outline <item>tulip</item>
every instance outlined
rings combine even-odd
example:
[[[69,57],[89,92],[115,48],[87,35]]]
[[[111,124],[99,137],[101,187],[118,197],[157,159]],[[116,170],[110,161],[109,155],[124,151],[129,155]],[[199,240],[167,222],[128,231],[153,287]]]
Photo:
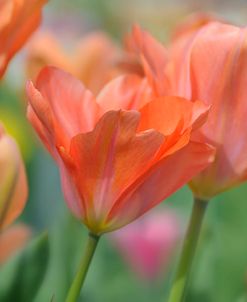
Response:
[[[175,41],[171,48],[172,60],[172,67],[169,74],[172,84],[171,93],[189,98],[198,98],[203,101],[211,107],[207,123],[199,130],[195,134],[199,141],[211,143],[216,147],[216,154],[215,161],[189,183],[194,195],[203,200],[208,200],[218,194],[243,182],[247,179],[247,163],[245,154],[247,149],[247,134],[245,130],[247,125],[245,116],[247,111],[245,87],[247,83],[247,57],[246,44],[247,32],[246,28],[242,28],[218,22],[211,22],[207,25],[202,27],[197,31],[191,34],[185,34]],[[203,69],[201,69],[201,62],[203,62]]]
[[[216,195],[238,185],[247,180],[247,165],[246,156],[247,144],[246,119],[247,107],[246,103],[247,65],[247,57],[246,44],[247,32],[246,28],[241,28],[231,25],[218,22],[210,22],[194,31],[186,32],[175,39],[170,51],[171,55],[171,64],[167,74],[171,84],[170,93],[190,98],[199,98],[207,104],[211,106],[207,122],[203,125],[201,129],[195,132],[196,139],[202,142],[209,142],[216,147],[216,156],[214,161],[203,171],[193,178],[190,183],[190,187],[196,199],[205,203]],[[171,301],[176,301],[176,285],[171,293]]]
[[[1,127],[0,132],[0,172],[1,170],[0,179],[0,229],[1,231],[11,224],[22,212],[26,202],[28,193],[27,182],[25,172],[24,165],[22,161],[18,147],[14,140],[4,132],[4,131]]]
[[[40,22],[41,16],[41,10],[43,5],[45,4],[46,0],[10,0],[6,1],[1,1],[0,6],[0,72],[0,78],[2,77],[5,71],[10,60],[23,45],[38,26]]]
[[[72,51],[67,53],[63,47],[59,43],[55,36],[51,33],[41,32],[33,38],[28,47],[28,51],[26,63],[27,76],[32,79],[36,78],[39,72],[44,66],[49,65],[55,66],[72,74],[77,78],[81,80],[86,87],[94,93],[98,93],[105,83],[120,73],[124,69],[117,66],[119,61],[122,56],[121,52],[110,37],[106,34],[102,32],[93,32],[88,34],[81,38],[76,46],[72,48]],[[127,64],[131,66],[133,65],[128,59]]]
[[[0,130],[0,169],[1,173],[0,178],[0,248],[0,264],[2,264],[6,261],[26,244],[31,235],[31,232],[29,228],[23,224],[18,224],[10,227],[12,223],[22,212],[26,202],[28,192],[27,183],[24,166],[20,154],[18,147],[14,140],[4,132],[3,127]]]
[[[137,27],[133,29],[132,38],[136,47],[135,51],[140,55],[146,75],[154,95],[159,96],[175,95],[186,98],[192,101],[196,99],[202,100],[205,104],[211,107],[208,117],[207,122],[193,133],[193,139],[201,142],[213,144],[216,148],[216,154],[215,161],[199,174],[190,182],[190,186],[195,196],[203,200],[207,200],[224,191],[245,181],[247,177],[247,161],[245,161],[245,143],[247,139],[245,117],[245,99],[244,88],[246,83],[245,64],[247,65],[245,46],[246,29],[214,21],[208,21],[204,15],[201,20],[199,15],[194,21],[184,25],[183,30],[180,26],[176,37],[168,51],[146,32]],[[227,120],[236,122],[226,123]],[[201,67],[203,61],[203,70]]]
[[[41,71],[35,85],[29,81],[27,85],[27,91],[29,104],[28,111],[28,118],[60,168],[65,198],[74,215],[83,221],[94,234],[99,234],[117,229],[129,223],[163,200],[180,187],[197,172],[206,167],[212,159],[213,150],[209,145],[194,143],[189,140],[192,129],[198,125],[200,119],[209,109],[199,101],[190,102],[182,98],[172,97],[156,99],[149,102],[143,97],[144,91],[141,79],[135,76],[122,76],[106,85],[96,98],[90,91],[85,89],[81,83],[70,75],[56,68],[48,67]],[[171,165],[176,157],[180,162],[183,157],[188,159],[171,173]],[[156,187],[150,186],[157,179]],[[197,159],[192,158],[197,153]]]
[[[163,210],[163,212],[153,212],[117,231],[112,233],[111,238],[116,247],[134,272],[136,272],[139,277],[150,282],[155,280],[160,274],[162,270],[167,271],[181,233],[179,219],[171,210]]]
[[[183,185],[212,161],[214,156],[214,151],[211,146],[190,141],[191,131],[198,126],[208,110],[200,101],[190,102],[185,99],[176,97],[168,97],[153,99],[148,98],[150,89],[146,89],[146,82],[134,75],[128,75],[117,78],[106,85],[96,97],[77,80],[67,73],[52,67],[47,67],[41,71],[35,84],[28,82],[27,87],[27,93],[29,102],[28,111],[28,118],[60,168],[62,185],[66,201],[73,214],[89,228],[91,235],[86,255],[87,261],[83,262],[67,301],[75,301],[78,296],[81,284],[84,278],[100,235],[106,232],[115,230],[131,222],[162,201]]]

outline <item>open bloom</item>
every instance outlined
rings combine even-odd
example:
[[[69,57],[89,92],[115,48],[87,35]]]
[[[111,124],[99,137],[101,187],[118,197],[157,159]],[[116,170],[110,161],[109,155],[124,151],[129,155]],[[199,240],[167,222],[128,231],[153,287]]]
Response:
[[[0,230],[2,230],[13,222],[21,213],[25,205],[27,198],[27,184],[24,166],[22,161],[18,147],[14,140],[11,137],[4,133],[4,131],[1,127],[0,132]]]
[[[176,97],[158,98],[150,101],[142,78],[132,75],[119,77],[107,84],[96,97],[77,80],[70,75],[56,68],[48,67],[41,71],[35,84],[28,82],[27,91],[29,103],[28,112],[28,118],[51,154],[57,162],[61,172],[62,184],[66,200],[73,213],[86,224],[93,233],[98,234],[116,229],[129,223],[162,201],[204,168],[212,161],[214,152],[211,146],[190,141],[190,134],[193,128],[198,127],[208,108],[199,101],[190,102],[185,99]]]
[[[121,56],[121,51],[114,43],[112,39],[102,32],[93,32],[84,36],[72,50],[71,52],[66,52],[65,50],[52,33],[41,32],[34,37],[29,45],[26,66],[28,78],[35,79],[39,72],[44,66],[49,65],[55,66],[64,70],[70,73],[82,81],[85,86],[93,92],[96,93],[103,87],[105,83],[120,73],[120,68],[118,68],[117,63]]]
[[[40,22],[41,16],[41,9],[44,4],[47,0],[9,0],[7,1],[0,1],[0,78],[2,77],[7,67],[9,61],[15,54],[23,45],[29,37],[38,26]]]
[[[141,278],[149,281],[158,278],[161,272],[167,271],[168,268],[181,233],[179,219],[175,214],[169,210],[165,210],[162,212],[153,212],[117,231],[112,233],[111,238],[124,258],[130,266]]]
[[[168,51],[163,48],[167,61],[159,65],[159,56],[162,51],[162,46],[157,54],[150,57],[147,48],[157,52],[156,40],[153,44],[145,38],[146,33],[137,28],[132,36],[138,48],[139,54],[143,61],[149,83],[154,94],[159,96],[166,95],[177,95],[191,100],[200,99],[207,105],[211,106],[207,121],[202,127],[193,133],[193,140],[210,143],[216,147],[216,156],[214,162],[191,181],[190,185],[195,195],[202,199],[209,199],[215,195],[244,181],[247,179],[247,122],[246,118],[247,108],[246,100],[247,96],[247,53],[246,49],[247,33],[246,28],[241,28],[215,21],[203,20],[201,25],[197,18],[196,24],[191,23],[180,31]]]

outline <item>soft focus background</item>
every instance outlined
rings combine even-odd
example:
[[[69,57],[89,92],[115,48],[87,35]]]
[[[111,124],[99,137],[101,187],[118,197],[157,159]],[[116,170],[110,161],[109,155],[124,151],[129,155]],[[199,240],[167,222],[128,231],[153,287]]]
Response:
[[[25,117],[25,101],[24,87],[26,78],[25,71],[26,50],[24,49],[12,62],[0,87],[0,117],[8,130],[19,142],[27,167],[30,189],[29,202],[20,220],[31,226],[33,237],[39,236],[48,230],[49,238],[49,257],[43,254],[48,252],[46,248],[36,259],[41,267],[46,267],[45,262],[49,259],[42,283],[34,300],[36,302],[52,301],[63,301],[82,253],[85,242],[86,229],[72,217],[65,206],[61,192],[58,171],[53,161],[40,144]],[[86,33],[96,30],[106,31],[117,43],[121,43],[124,33],[130,30],[132,23],[138,23],[165,42],[169,41],[170,31],[187,15],[196,11],[212,12],[237,24],[242,25],[246,23],[247,4],[245,0],[232,1],[222,0],[194,1],[134,0],[72,0],[52,0],[45,8],[43,23],[40,29],[54,33],[65,49],[70,50]],[[197,256],[200,261],[195,261],[187,302],[243,302],[247,300],[247,184],[219,196],[211,202],[205,221]],[[126,262],[116,248],[110,236],[104,236],[101,241],[84,287],[82,301],[91,302],[136,302],[165,301],[170,283],[179,244],[163,273],[156,278],[150,279],[141,278]],[[192,202],[192,196],[188,188],[184,188],[158,207],[163,208],[164,204],[176,212],[184,233]],[[0,272],[0,278],[4,277],[7,283],[11,281],[14,264],[7,264]],[[13,298],[0,300],[12,302],[20,300]]]

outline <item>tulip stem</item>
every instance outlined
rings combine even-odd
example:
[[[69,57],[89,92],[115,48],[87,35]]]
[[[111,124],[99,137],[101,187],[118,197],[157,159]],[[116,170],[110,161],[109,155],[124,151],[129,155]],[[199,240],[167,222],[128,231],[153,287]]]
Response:
[[[79,268],[67,295],[66,302],[76,302],[78,299],[80,295],[81,289],[84,283],[88,270],[94,254],[100,237],[89,232],[85,253],[81,261]]]
[[[194,202],[189,224],[183,244],[182,250],[177,269],[169,297],[168,302],[180,302],[185,301],[185,296],[192,264],[196,249],[201,229],[202,223],[206,210],[208,202],[194,197]]]

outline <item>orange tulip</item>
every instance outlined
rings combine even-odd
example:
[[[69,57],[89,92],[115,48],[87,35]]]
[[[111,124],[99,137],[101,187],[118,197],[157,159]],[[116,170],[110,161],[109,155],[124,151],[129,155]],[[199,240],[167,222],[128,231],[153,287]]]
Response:
[[[117,64],[121,56],[120,50],[106,34],[102,32],[93,32],[83,37],[75,48],[71,53],[66,53],[62,47],[51,33],[40,33],[33,38],[28,48],[27,64],[27,74],[30,79],[35,79],[41,69],[47,65],[58,67],[72,74],[83,82],[86,87],[95,93],[98,93],[105,83],[120,73],[120,68],[118,68]]]
[[[156,50],[156,44],[151,44],[145,37],[146,33],[142,32],[139,28],[135,29],[139,36],[139,55],[145,60],[147,75],[152,90],[155,95],[175,95],[192,100],[197,99],[201,100],[207,105],[211,106],[207,122],[199,129],[193,133],[193,139],[198,141],[213,144],[216,148],[216,160],[190,182],[191,189],[198,198],[207,200],[217,194],[242,182],[247,179],[247,163],[246,156],[247,144],[246,119],[247,107],[246,103],[247,67],[247,54],[246,50],[247,32],[246,28],[242,28],[218,22],[211,21],[201,26],[195,27],[190,23],[177,37],[167,52],[167,62],[158,66],[159,56],[153,53],[154,63],[146,51],[146,47]],[[162,71],[162,77],[155,76]]]
[[[32,33],[38,26],[40,22],[41,16],[41,9],[44,4],[47,0],[1,0],[0,3],[0,78],[2,77],[5,71],[10,60],[15,54],[23,45]]]
[[[98,235],[121,227],[129,223],[159,203],[183,185],[212,161],[214,152],[213,148],[205,144],[195,143],[189,140],[192,129],[197,127],[208,108],[198,101],[193,103],[178,97],[167,97],[154,99],[150,101],[147,96],[145,81],[135,75],[128,75],[117,78],[105,86],[100,92],[96,99],[90,91],[85,89],[81,82],[59,69],[48,67],[41,71],[35,84],[28,82],[27,91],[29,101],[28,118],[60,168],[63,190],[69,207],[75,215],[84,222],[93,233]]]
[[[3,128],[0,131],[0,194],[0,230],[1,230],[10,224],[19,216],[23,209],[25,205],[27,198],[27,194],[28,192],[24,166],[20,156],[19,150],[15,142],[11,137],[4,133]]]
[[[246,91],[247,79],[247,52],[246,50],[247,32],[246,28],[242,28],[217,22],[212,22],[190,35],[182,37],[173,46],[171,52],[175,49],[174,54],[174,73],[180,63],[184,66],[177,75],[171,74],[173,83],[172,94],[176,89],[178,94],[188,97],[199,98],[207,104],[212,105],[212,109],[209,114],[207,123],[196,134],[200,141],[209,142],[216,146],[216,157],[214,162],[210,166],[191,182],[191,187],[196,196],[204,199],[208,199],[225,190],[239,184],[247,179],[247,162],[246,158],[247,144],[247,134],[246,130],[247,124],[246,118],[247,108],[246,101],[247,95]],[[201,62],[203,62],[203,70],[201,67]],[[178,84],[176,88],[175,80]]]

